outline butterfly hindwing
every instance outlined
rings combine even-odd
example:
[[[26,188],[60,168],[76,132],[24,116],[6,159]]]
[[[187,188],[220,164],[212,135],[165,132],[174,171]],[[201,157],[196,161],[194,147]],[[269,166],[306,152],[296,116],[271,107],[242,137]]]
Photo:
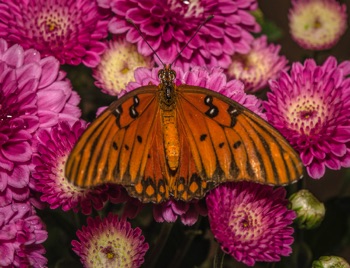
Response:
[[[283,185],[299,179],[302,175],[302,165],[298,155],[281,135],[265,121],[243,106],[220,94],[203,88],[185,85],[178,88],[179,111],[183,122],[187,127],[186,135],[193,135],[193,139],[189,139],[192,150],[196,150],[201,157],[195,162],[202,162],[198,167],[199,172],[205,171],[204,180],[216,182],[238,180],[248,180],[273,185]]]
[[[204,179],[205,175],[204,168],[200,154],[197,148],[191,148],[194,143],[192,135],[188,135],[189,129],[187,125],[180,121],[178,123],[180,142],[180,149],[181,153],[180,158],[180,165],[179,165],[177,178],[173,186],[172,192],[174,197],[179,200],[188,201],[192,199],[199,199],[203,197],[208,190],[212,189],[215,185],[215,183],[209,182]],[[182,118],[179,116],[179,121]]]
[[[139,151],[142,156],[139,172],[136,178],[136,183],[128,186],[126,188],[131,196],[135,197],[145,202],[153,202],[158,203],[163,201],[169,199],[169,184],[170,176],[166,166],[163,138],[162,134],[160,117],[159,112],[154,114],[153,126],[148,136],[150,138],[147,143],[145,152]]]

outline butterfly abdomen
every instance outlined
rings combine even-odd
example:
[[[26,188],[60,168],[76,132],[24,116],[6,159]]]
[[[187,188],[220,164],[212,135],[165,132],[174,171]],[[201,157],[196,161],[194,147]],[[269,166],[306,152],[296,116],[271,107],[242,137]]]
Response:
[[[180,145],[179,139],[179,135],[176,123],[176,110],[161,110],[162,125],[162,129],[164,142],[166,160],[169,168],[173,171],[177,169],[179,165]]]

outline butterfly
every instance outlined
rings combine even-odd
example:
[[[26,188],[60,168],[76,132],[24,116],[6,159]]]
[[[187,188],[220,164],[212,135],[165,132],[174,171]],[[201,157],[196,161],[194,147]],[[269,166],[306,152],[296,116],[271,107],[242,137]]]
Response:
[[[211,189],[221,183],[231,181],[248,181],[272,185],[286,185],[302,177],[303,169],[299,156],[277,130],[251,111],[234,101],[218,93],[202,87],[186,85],[175,85],[176,74],[169,64],[158,72],[160,84],[139,87],[113,102],[84,132],[69,155],[65,168],[66,177],[74,184],[81,187],[91,187],[106,183],[120,184],[128,191],[129,195],[145,202],[161,203],[171,198],[185,201],[202,198]]]

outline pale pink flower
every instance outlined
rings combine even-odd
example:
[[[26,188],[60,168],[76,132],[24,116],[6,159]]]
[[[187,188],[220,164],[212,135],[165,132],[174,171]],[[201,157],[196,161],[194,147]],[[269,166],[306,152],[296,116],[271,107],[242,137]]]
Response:
[[[119,220],[118,216],[111,213],[105,218],[101,219],[100,217],[92,218],[88,218],[87,222],[87,226],[83,226],[82,229],[77,231],[78,240],[72,240],[73,251],[80,256],[80,259],[84,267],[124,267],[137,268],[141,266],[144,261],[144,256],[149,247],[147,244],[140,228],[133,229],[130,224],[130,223],[124,220]]]
[[[346,5],[342,4],[335,0],[292,0],[292,7],[289,12],[289,25],[292,38],[303,48],[313,50],[324,50],[332,48],[339,40],[344,33],[347,27],[347,18]]]
[[[252,43],[250,52],[246,54],[235,54],[232,58],[232,62],[227,71],[228,75],[233,78],[241,81],[244,83],[246,92],[256,92],[268,85],[268,80],[277,78],[281,71],[286,70],[290,67],[287,66],[288,61],[285,57],[279,55],[280,45],[268,44],[266,35],[261,37],[256,39]]]

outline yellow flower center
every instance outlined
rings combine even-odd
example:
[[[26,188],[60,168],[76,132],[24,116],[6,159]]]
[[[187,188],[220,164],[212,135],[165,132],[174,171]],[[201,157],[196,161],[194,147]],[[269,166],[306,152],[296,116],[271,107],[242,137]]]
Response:
[[[315,20],[313,24],[313,28],[316,29],[321,28],[322,27],[321,20],[320,22],[319,18],[315,18]]]
[[[47,27],[49,31],[52,31],[56,29],[57,28],[57,24],[53,22],[47,22]]]
[[[115,254],[111,252],[109,252],[106,254],[108,259],[113,259],[115,256]]]

